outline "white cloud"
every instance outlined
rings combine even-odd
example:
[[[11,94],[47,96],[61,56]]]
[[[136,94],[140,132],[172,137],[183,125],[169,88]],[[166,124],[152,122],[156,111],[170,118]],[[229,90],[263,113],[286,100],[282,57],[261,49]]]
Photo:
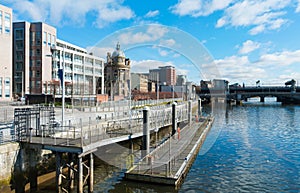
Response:
[[[239,51],[240,54],[247,54],[254,51],[255,50],[259,48],[260,48],[260,43],[251,41],[252,40],[249,40],[245,41]]]
[[[272,30],[279,29],[283,25],[289,21],[283,18],[282,18],[286,13],[284,9],[290,4],[291,0],[281,1],[283,0],[259,0],[255,1],[249,0],[242,0],[227,8],[225,12],[224,16],[217,21],[216,27],[222,27],[226,25],[239,26],[250,26],[254,27],[250,30],[250,34],[253,35],[260,33],[266,30]]]
[[[168,31],[168,29],[164,27],[157,25],[150,25],[146,30],[145,32],[127,32],[122,34],[117,38],[120,42],[120,44],[128,45],[129,44],[133,44],[150,42],[158,40],[164,36]]]
[[[123,1],[121,0],[107,0],[103,1],[93,0],[86,1],[76,0],[61,0],[57,1],[49,0],[21,0],[23,1],[14,0],[12,3],[12,7],[17,14],[18,15],[24,15],[24,18],[38,21],[42,21],[51,23],[55,25],[63,25],[67,23],[80,25],[84,25],[87,14],[91,13],[95,14],[96,19],[95,24],[100,27],[102,27],[109,23],[115,22],[121,20],[126,20],[130,19],[134,17],[134,12],[128,7],[122,5]],[[30,17],[26,18],[27,14]]]
[[[115,49],[116,48],[108,47],[100,47],[95,46],[91,47],[88,47],[86,48],[89,54],[90,53],[92,52],[94,56],[95,55],[104,59],[106,59],[107,54],[108,52],[112,53]]]
[[[233,0],[221,0],[223,1],[215,0],[204,1],[198,0],[179,0],[179,2],[175,5],[170,7],[171,12],[180,16],[182,16],[189,15],[194,17],[205,16],[206,16],[218,10],[221,10],[225,8],[230,5],[231,2],[233,2]]]
[[[298,0],[298,4],[296,10],[297,14],[298,13],[300,12],[300,0]]]
[[[151,18],[159,15],[160,11],[159,13],[159,10],[154,10],[156,11],[150,11],[144,16],[147,18]]]
[[[225,78],[232,82],[243,82],[253,84],[257,79],[261,80],[265,82],[282,83],[289,79],[296,79],[300,80],[300,73],[295,70],[300,63],[300,49],[295,51],[286,51],[261,55],[258,60],[253,62],[249,60],[248,56],[234,56],[226,57],[223,59],[218,59],[214,61],[214,63],[222,76],[216,78]],[[202,67],[202,69],[208,69],[214,65],[207,64]],[[292,69],[289,71],[285,70],[287,69]]]
[[[161,66],[173,66],[175,65],[171,62],[166,62],[155,60],[143,60],[139,61],[131,60],[131,68],[132,72],[143,73],[148,73],[149,71],[149,69],[155,69]]]
[[[287,51],[279,52],[271,54],[266,54],[262,55],[257,63],[263,66],[267,65],[268,66],[272,65],[279,66],[288,66],[293,64],[298,63],[300,64],[300,50],[295,50],[297,51]]]
[[[162,40],[160,41],[160,45],[167,47],[170,47],[176,44],[176,41],[173,39],[168,39],[166,40]]]
[[[167,51],[163,49],[159,49],[158,51],[161,57],[162,56],[167,56],[168,55],[168,51]]]

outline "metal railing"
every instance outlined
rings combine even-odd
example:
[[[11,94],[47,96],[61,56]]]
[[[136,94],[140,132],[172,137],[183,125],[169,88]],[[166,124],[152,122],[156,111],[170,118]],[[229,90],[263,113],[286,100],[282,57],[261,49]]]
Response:
[[[88,118],[87,124],[83,124],[83,119],[81,118],[77,120],[71,120],[63,127],[58,125],[44,124],[39,127],[41,128],[34,128],[23,133],[28,136],[20,138],[23,141],[34,143],[48,144],[70,146],[81,147],[93,144],[103,140],[107,140],[119,137],[126,136],[125,138],[128,139],[128,136],[134,134],[141,134],[143,130],[142,110],[133,110],[130,116],[130,112],[117,114],[117,116],[111,116],[109,120],[107,117],[99,119]],[[166,106],[155,106],[150,108],[150,115],[149,119],[150,130],[152,130],[173,124],[172,123],[172,109],[170,105]],[[178,104],[176,109],[177,113],[177,121],[180,122],[188,119],[188,104],[186,103]]]

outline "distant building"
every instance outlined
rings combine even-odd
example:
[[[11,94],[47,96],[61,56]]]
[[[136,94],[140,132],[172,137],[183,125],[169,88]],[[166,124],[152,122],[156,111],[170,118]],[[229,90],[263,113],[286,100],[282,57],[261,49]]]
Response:
[[[143,92],[148,92],[148,76],[147,76],[143,74],[135,73],[131,73],[131,85],[132,89],[137,90]]]
[[[177,86],[181,86],[185,85],[187,80],[187,76],[185,75],[177,75],[177,79],[176,84]]]
[[[107,60],[105,64],[105,71],[104,69],[105,77],[105,81],[104,79],[105,84],[106,92],[111,100],[118,100],[126,98],[128,98],[130,90],[130,61],[127,57],[126,59],[124,52],[120,49],[120,44],[118,43],[116,47],[116,50],[111,54],[112,53],[107,53]]]
[[[159,75],[160,69],[149,69],[149,80],[153,81],[154,82],[160,82],[159,79]]]
[[[34,23],[24,22],[17,22],[13,24],[13,77],[14,81],[13,90],[14,94],[21,96],[25,94],[41,94],[45,88],[43,87],[43,83],[52,80],[52,58],[46,55],[51,55],[51,47],[56,45],[56,29],[53,27],[41,22]]]
[[[161,84],[170,85],[176,85],[176,72],[175,67],[171,66],[161,66],[163,67],[159,67],[159,80]]]
[[[12,92],[12,40],[13,35],[12,24],[12,9],[11,9],[0,4],[0,101],[8,101],[12,100],[13,97]]]

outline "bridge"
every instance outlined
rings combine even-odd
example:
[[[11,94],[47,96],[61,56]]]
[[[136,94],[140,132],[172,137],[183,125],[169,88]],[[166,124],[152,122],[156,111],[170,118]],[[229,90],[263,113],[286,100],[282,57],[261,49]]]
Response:
[[[238,103],[242,101],[246,101],[250,98],[256,97],[260,97],[260,101],[263,102],[265,101],[265,97],[275,97],[277,98],[277,102],[281,102],[283,104],[300,104],[300,87],[295,87],[297,86],[292,87],[284,86],[286,87],[274,86],[265,86],[259,87],[261,86],[251,87],[243,87],[239,86],[235,85],[237,86],[231,86],[228,90],[214,89],[215,88],[209,89],[202,89],[199,94],[198,92],[199,97],[206,100],[210,100],[213,97],[226,99],[227,102],[234,101]]]
[[[35,190],[37,187],[37,173],[36,164],[37,149],[50,150],[55,153],[56,159],[56,192],[70,192],[74,187],[74,181],[77,180],[77,192],[82,193],[85,186],[88,186],[88,191],[93,193],[93,179],[94,161],[93,154],[99,148],[104,146],[137,138],[143,137],[142,157],[149,153],[150,143],[149,135],[153,132],[158,132],[159,129],[168,126],[172,126],[172,135],[176,133],[178,123],[187,121],[191,123],[192,115],[192,109],[198,105],[198,113],[201,104],[200,101],[175,103],[167,105],[153,106],[149,108],[139,109],[133,110],[122,117],[111,117],[111,121],[107,119],[93,120],[90,117],[86,125],[81,118],[76,122],[69,121],[69,123],[63,127],[59,126],[55,121],[55,113],[53,107],[46,107],[24,108],[15,109],[14,121],[16,130],[17,141],[21,143],[23,148],[20,149],[20,156],[17,179],[19,179],[20,185],[15,192],[24,192],[24,184],[22,166],[24,163],[24,157],[29,156],[30,189]],[[63,154],[67,154],[67,160],[63,159]],[[67,168],[68,172],[64,172],[63,168]]]

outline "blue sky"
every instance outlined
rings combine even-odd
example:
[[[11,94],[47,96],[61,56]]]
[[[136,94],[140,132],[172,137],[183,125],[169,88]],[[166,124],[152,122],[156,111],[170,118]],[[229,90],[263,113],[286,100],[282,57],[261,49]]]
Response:
[[[127,56],[132,60],[132,71],[143,72],[161,65],[174,65],[179,73],[186,73],[190,80],[197,82],[201,79],[224,78],[233,83],[237,82],[252,85],[258,80],[263,84],[283,84],[285,80],[294,79],[300,82],[300,0],[181,0],[171,0],[167,1],[159,0],[144,1],[132,0],[58,0],[2,0],[3,5],[13,8],[15,21],[43,21],[57,28],[58,38],[82,47],[93,50],[97,54],[105,57],[107,51],[113,51],[115,44],[119,41]]]

